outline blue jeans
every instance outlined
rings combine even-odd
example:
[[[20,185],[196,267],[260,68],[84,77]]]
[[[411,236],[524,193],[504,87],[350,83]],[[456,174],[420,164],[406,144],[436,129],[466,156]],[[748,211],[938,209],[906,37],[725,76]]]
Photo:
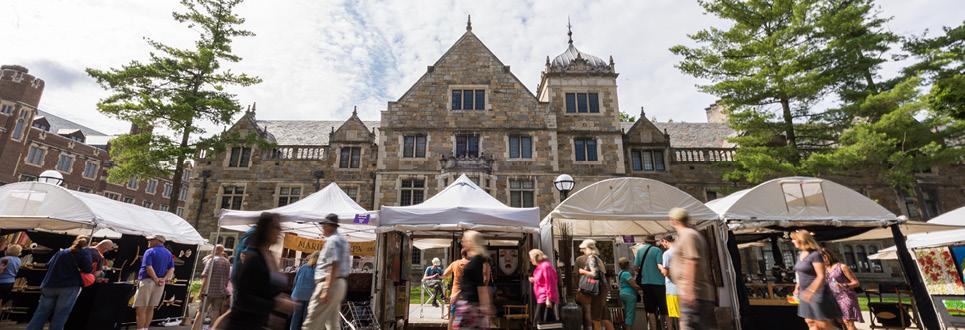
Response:
[[[303,322],[307,313],[308,305],[308,301],[295,301],[297,305],[296,306],[293,312],[290,325],[290,330],[301,330]]]
[[[27,326],[27,330],[42,330],[44,325],[51,316],[53,314],[50,324],[49,330],[62,330],[80,293],[81,287],[52,288],[43,288],[41,292],[42,294],[37,308],[32,318]]]

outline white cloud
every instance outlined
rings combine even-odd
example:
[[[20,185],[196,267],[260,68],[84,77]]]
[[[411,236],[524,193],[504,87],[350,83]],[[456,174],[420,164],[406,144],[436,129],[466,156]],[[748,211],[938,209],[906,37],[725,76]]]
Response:
[[[673,66],[680,60],[667,50],[672,45],[691,42],[685,35],[719,22],[703,12],[696,2],[671,0],[625,1],[369,1],[268,1],[252,0],[239,7],[239,13],[248,20],[244,27],[257,33],[256,37],[238,39],[234,50],[245,59],[233,69],[261,76],[264,83],[237,91],[242,103],[258,102],[259,117],[275,119],[345,119],[356,104],[363,119],[378,119],[380,111],[406,91],[464,31],[467,13],[473,16],[473,31],[531,89],[535,89],[546,57],[554,57],[566,48],[566,18],[573,20],[575,45],[582,50],[603,58],[613,55],[618,73],[620,109],[636,116],[641,105],[647,108],[647,116],[656,116],[659,120],[704,121],[703,110],[715,97],[697,92],[698,80],[681,73]],[[46,1],[12,0],[0,5],[6,19],[0,21],[0,39],[6,43],[0,63],[26,65],[33,73],[47,81],[41,108],[102,131],[125,132],[128,124],[101,116],[95,109],[97,100],[107,94],[82,73],[85,67],[108,68],[146,57],[149,48],[141,37],[145,36],[176,45],[189,45],[193,33],[171,19],[170,12],[178,7],[177,1],[130,0],[120,3],[111,1]],[[899,34],[920,34],[927,28],[936,33],[943,25],[957,25],[965,15],[957,0],[919,1],[888,0],[880,2],[884,16],[894,16],[888,27]],[[897,66],[887,66],[886,75],[897,71]]]

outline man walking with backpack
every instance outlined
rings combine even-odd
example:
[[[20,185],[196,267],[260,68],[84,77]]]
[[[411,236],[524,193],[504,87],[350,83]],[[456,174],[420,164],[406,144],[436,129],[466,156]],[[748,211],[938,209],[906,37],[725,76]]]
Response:
[[[634,264],[638,270],[636,279],[642,290],[642,298],[648,326],[648,329],[662,329],[661,317],[667,314],[665,291],[665,278],[658,268],[658,264],[662,263],[663,250],[656,245],[656,240],[654,236],[650,235],[644,238],[645,244],[637,250]]]

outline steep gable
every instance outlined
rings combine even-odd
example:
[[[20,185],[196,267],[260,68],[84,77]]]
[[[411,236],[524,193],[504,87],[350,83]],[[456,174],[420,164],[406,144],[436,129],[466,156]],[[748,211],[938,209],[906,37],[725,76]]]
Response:
[[[627,139],[627,143],[641,145],[668,145],[668,136],[642,114],[638,120],[625,132],[625,138]]]
[[[427,72],[398,99],[395,103],[403,104],[425,96],[429,93],[436,92],[440,88],[445,88],[449,85],[489,85],[506,80],[498,92],[505,92],[521,94],[531,97],[535,102],[536,97],[510,70],[473,32],[467,30],[433,65],[428,67]],[[506,86],[505,82],[511,82],[510,86]]]
[[[362,120],[361,121],[357,114],[357,109],[354,109],[351,117],[339,127],[330,133],[329,142],[367,142],[374,143],[375,139],[375,134],[371,132]]]

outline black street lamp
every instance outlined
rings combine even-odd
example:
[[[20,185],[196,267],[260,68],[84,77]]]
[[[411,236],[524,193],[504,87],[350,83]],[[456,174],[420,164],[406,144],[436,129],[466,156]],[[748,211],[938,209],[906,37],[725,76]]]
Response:
[[[37,181],[55,185],[60,186],[62,185],[64,180],[63,176],[60,172],[53,170],[47,170],[42,172],[37,180]]]
[[[561,198],[561,202],[565,200],[568,194],[574,187],[575,183],[573,179],[570,175],[566,174],[561,174],[554,180],[554,184],[556,188],[560,193]]]

